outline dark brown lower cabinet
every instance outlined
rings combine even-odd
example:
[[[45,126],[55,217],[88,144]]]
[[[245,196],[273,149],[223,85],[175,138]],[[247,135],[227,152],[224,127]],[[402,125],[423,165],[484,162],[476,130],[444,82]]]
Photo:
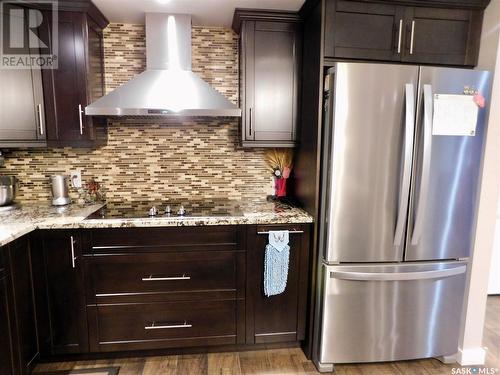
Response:
[[[289,342],[300,341],[305,338],[305,333],[308,283],[309,255],[309,227],[305,225],[284,225],[266,226],[248,226],[247,234],[247,343],[259,344],[264,343]],[[275,296],[267,297],[264,293],[263,281],[265,249],[268,242],[268,230],[290,230],[290,251],[289,266],[286,289],[283,293]]]
[[[12,318],[10,309],[9,296],[10,295],[9,288],[7,271],[4,269],[0,269],[0,374],[15,374],[14,358],[13,356],[14,352],[13,348],[12,325]]]
[[[94,352],[200,347],[245,344],[245,255],[244,228],[240,226],[207,226],[201,227],[134,228],[98,229],[84,231],[83,236],[87,239],[84,254],[90,350]]]
[[[2,330],[0,363],[1,375],[11,375],[21,375],[30,373],[38,356],[37,333],[31,267],[30,244],[27,236],[14,241],[0,249],[4,265],[4,277],[0,276],[1,281],[0,286],[1,305],[0,310]]]
[[[42,232],[43,264],[44,277],[40,279],[43,284],[38,290],[46,296],[45,314],[39,323],[40,331],[44,333],[44,338],[40,340],[45,346],[43,352],[47,355],[81,353],[88,352],[88,335],[82,267],[81,250],[81,239],[79,231],[63,230],[51,230]]]
[[[200,227],[99,229],[85,231],[83,236],[87,238],[84,252],[90,351],[101,352],[220,345],[280,343],[300,342],[305,336],[307,297],[309,276],[309,224],[299,225],[256,226],[252,225]],[[263,291],[264,254],[268,235],[257,234],[273,229],[290,230],[290,264],[287,287],[283,294],[265,298]]]
[[[0,375],[23,375],[29,373],[39,354],[45,360],[68,354],[103,353],[123,351],[220,347],[237,348],[241,345],[301,342],[305,336],[306,314],[309,273],[309,225],[230,225],[195,227],[87,229],[83,230],[40,230],[28,237],[22,238],[0,249]],[[294,232],[290,236],[290,265],[286,290],[278,296],[264,297],[263,289],[264,250],[269,236],[258,233],[285,228]]]

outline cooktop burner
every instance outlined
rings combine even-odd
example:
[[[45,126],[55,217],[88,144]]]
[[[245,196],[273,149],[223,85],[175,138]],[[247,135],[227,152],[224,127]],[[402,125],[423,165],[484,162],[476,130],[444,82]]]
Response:
[[[156,202],[149,201],[145,202],[107,202],[105,206],[86,219],[141,218],[187,217],[227,216],[236,216],[241,213],[237,204],[229,201],[201,201],[199,202],[193,201],[186,203]]]

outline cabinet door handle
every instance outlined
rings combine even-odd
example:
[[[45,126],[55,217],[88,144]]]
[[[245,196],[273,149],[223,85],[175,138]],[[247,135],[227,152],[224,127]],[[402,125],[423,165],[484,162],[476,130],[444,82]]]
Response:
[[[301,234],[305,232],[301,230],[291,230],[293,231],[288,231],[289,234]],[[268,231],[261,231],[256,233],[259,235],[265,235],[271,233]]]
[[[192,324],[188,324],[185,320],[183,324],[163,325],[157,325],[156,322],[154,322],[149,326],[145,326],[144,329],[147,330],[169,329],[182,328],[192,328]]]
[[[71,258],[72,266],[73,270],[76,266],[76,264],[75,262],[77,258],[75,256],[75,251],[74,244],[75,242],[73,236],[70,236],[71,254]]]
[[[182,276],[174,277],[154,277],[151,275],[148,277],[142,278],[142,281],[146,282],[153,281],[166,281],[185,280],[190,280],[191,278],[190,276],[186,276],[184,273]]]
[[[44,135],[44,127],[43,122],[42,109],[42,105],[38,103],[37,108],[39,119],[39,129],[40,135]]]
[[[82,106],[80,103],[78,106],[79,119],[80,133],[82,136],[83,134],[83,120],[82,115],[83,113]]]
[[[415,29],[415,22],[413,19],[411,27],[410,48],[410,54],[413,54],[414,39]]]
[[[402,34],[403,21],[404,20],[400,19],[399,24],[398,40],[398,44],[397,53],[400,54],[401,52]]]
[[[252,136],[252,109],[250,106],[249,113],[249,134],[251,138]]]

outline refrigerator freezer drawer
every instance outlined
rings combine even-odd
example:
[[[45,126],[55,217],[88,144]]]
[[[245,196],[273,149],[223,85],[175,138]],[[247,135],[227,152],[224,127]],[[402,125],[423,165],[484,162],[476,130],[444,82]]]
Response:
[[[325,293],[322,322],[320,361],[322,364],[390,361],[423,358],[454,354],[457,350],[466,277],[467,262],[453,262],[383,265],[352,265],[325,266]]]

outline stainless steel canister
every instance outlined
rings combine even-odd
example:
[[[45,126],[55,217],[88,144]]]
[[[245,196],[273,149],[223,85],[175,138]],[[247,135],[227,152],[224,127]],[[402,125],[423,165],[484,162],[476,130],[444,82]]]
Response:
[[[68,177],[64,175],[54,175],[50,177],[51,179],[52,197],[53,197],[52,201],[52,205],[57,206],[61,206],[66,205],[70,203],[68,188]]]

